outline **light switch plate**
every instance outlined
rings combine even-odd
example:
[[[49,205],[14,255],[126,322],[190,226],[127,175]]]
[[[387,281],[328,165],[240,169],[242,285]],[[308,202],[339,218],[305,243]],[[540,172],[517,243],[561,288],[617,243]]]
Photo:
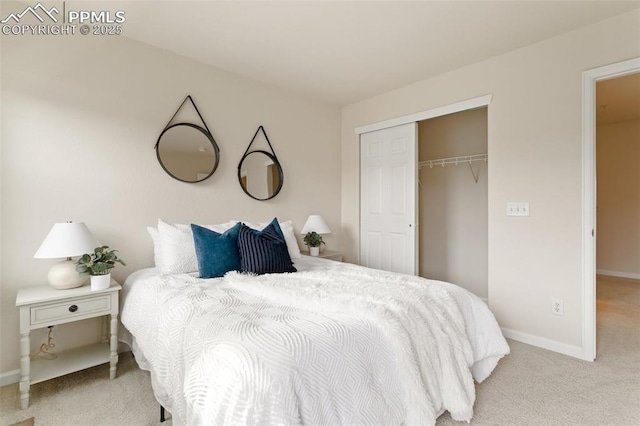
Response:
[[[507,216],[529,216],[529,202],[507,202]]]

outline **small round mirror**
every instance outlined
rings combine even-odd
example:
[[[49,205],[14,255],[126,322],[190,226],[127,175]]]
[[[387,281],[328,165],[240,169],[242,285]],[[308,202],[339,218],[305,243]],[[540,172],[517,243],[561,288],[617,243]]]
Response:
[[[238,169],[238,176],[240,184],[247,195],[257,200],[267,200],[276,196],[282,188],[284,176],[281,166],[277,159],[271,154],[265,151],[257,150],[245,154],[240,163]]]
[[[212,135],[205,129],[197,125],[189,123],[180,123],[167,127],[159,136],[156,148],[157,158],[163,168],[169,175],[178,180],[191,183],[203,181],[214,173],[219,163],[219,149]]]

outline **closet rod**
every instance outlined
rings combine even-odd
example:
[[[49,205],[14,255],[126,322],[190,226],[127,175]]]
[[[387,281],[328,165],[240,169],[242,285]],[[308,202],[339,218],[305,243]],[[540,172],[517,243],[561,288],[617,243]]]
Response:
[[[476,154],[474,155],[470,155],[454,157],[439,159],[428,160],[422,161],[418,163],[419,168],[427,167],[433,168],[433,166],[441,166],[443,167],[448,164],[453,164],[457,165],[461,163],[469,163],[477,161],[488,161],[488,154]]]

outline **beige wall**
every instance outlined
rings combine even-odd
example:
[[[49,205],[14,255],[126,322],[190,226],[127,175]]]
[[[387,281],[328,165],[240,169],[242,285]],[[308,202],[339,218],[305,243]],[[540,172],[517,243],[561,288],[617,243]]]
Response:
[[[581,74],[584,70],[640,56],[640,11],[634,11],[581,29],[344,107],[342,111],[342,232],[346,260],[354,262],[358,259],[359,202],[359,146],[356,127],[437,107],[488,94],[494,94],[488,110],[488,151],[491,158],[488,164],[489,226],[489,294],[490,306],[502,327],[576,347],[582,344],[582,304],[581,221],[582,216],[581,153]],[[507,201],[529,201],[531,217],[505,217]],[[551,298],[564,299],[564,316],[551,315]]]
[[[597,270],[640,277],[640,120],[597,126],[596,132],[597,190]]]
[[[419,274],[424,277],[451,282],[469,290],[481,297],[487,297],[488,264],[487,219],[487,163],[473,161],[472,166],[479,179],[476,183],[468,164],[427,167],[419,169]],[[487,153],[487,107],[425,120],[419,123],[419,161],[458,156]]]
[[[47,269],[56,261],[32,259],[34,253],[54,223],[67,220],[84,221],[100,241],[118,250],[128,266],[115,268],[114,277],[121,281],[132,271],[153,264],[152,245],[145,227],[155,224],[159,217],[173,222],[218,223],[233,219],[268,221],[276,215],[283,220],[292,219],[298,232],[309,214],[321,214],[332,229],[340,229],[340,109],[233,75],[165,51],[121,37],[2,37],[1,41],[2,161],[1,168],[2,210],[0,336],[0,373],[18,368],[18,312],[14,305],[18,289],[46,283]],[[220,164],[214,175],[203,183],[187,184],[171,178],[158,164],[153,147],[164,126],[188,93],[192,95],[220,147]],[[264,125],[286,175],[281,193],[275,199],[261,203],[245,195],[237,181],[237,165],[259,124]],[[56,338],[56,351],[100,338],[98,323],[90,322],[61,326]],[[325,237],[332,248],[341,249],[340,232]],[[34,333],[34,348],[45,335]]]

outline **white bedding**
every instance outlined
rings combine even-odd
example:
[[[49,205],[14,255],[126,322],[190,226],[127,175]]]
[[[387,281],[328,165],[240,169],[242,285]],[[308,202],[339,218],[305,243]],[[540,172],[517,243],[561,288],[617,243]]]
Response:
[[[304,256],[294,262],[299,273],[256,276],[229,273],[224,278],[203,280],[187,274],[162,276],[153,268],[133,273],[124,284],[122,322],[134,337],[130,343],[140,367],[150,371],[155,397],[173,414],[174,424],[433,424],[442,410],[448,410],[454,419],[470,421],[475,395],[473,379],[483,381],[509,349],[493,316],[483,301],[465,290],[451,284]]]

